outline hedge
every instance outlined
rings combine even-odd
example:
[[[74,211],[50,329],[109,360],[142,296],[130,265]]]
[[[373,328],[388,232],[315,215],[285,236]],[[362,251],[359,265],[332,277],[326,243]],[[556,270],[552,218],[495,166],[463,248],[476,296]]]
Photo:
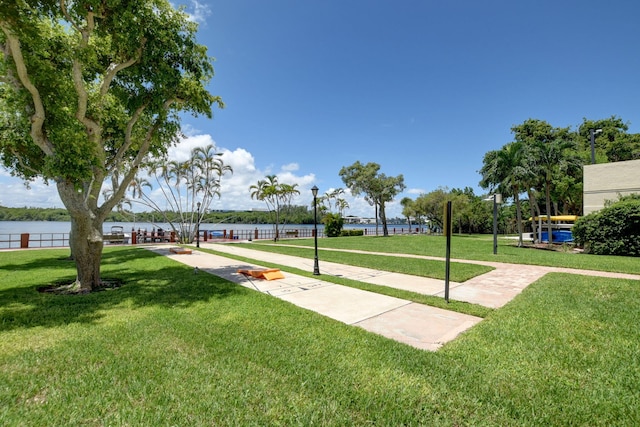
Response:
[[[625,196],[617,202],[601,210],[578,219],[572,230],[575,242],[580,246],[584,247],[585,252],[602,255],[640,256],[640,195]]]

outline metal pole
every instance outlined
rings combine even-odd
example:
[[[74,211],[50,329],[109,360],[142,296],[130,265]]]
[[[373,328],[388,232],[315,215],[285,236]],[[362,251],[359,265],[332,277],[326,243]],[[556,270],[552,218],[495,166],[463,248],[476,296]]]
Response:
[[[318,188],[314,185],[311,190],[313,195],[314,220],[314,246],[315,250],[314,263],[314,268],[313,275],[320,275],[318,260],[318,245],[317,240],[318,236],[317,225],[317,200]]]
[[[602,129],[590,129],[590,134],[591,154],[591,163],[594,164],[596,163],[595,158],[595,139],[596,135],[602,132]]]
[[[496,194],[494,194],[493,197],[493,254],[496,255],[497,253],[497,207]]]
[[[314,268],[313,275],[320,275],[318,259],[318,245],[317,241],[318,237],[317,224],[317,201],[316,196],[317,188],[314,192],[314,243],[315,249],[314,264]]]
[[[201,204],[199,201],[197,204],[197,213],[196,236],[196,247],[198,248],[200,247],[199,232],[200,211],[200,209]]]
[[[446,244],[445,267],[445,301],[449,304],[449,294],[450,272],[450,251],[451,245],[452,223],[452,202],[448,201],[446,206],[445,217],[446,217],[445,224],[446,230],[444,230],[446,237]]]
[[[595,164],[595,131],[594,129],[590,129],[590,134],[591,154],[591,163],[594,164]]]

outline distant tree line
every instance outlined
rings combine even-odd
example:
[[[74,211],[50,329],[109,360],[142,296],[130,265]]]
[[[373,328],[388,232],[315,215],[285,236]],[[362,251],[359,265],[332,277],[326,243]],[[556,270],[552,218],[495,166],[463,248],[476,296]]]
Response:
[[[70,221],[70,216],[66,209],[52,208],[29,208],[25,207],[17,208],[12,208],[0,206],[0,221]]]
[[[0,221],[71,221],[70,216],[66,209],[58,208],[41,208],[27,207],[13,208],[0,206]],[[220,223],[231,224],[272,224],[273,220],[269,212],[265,211],[211,211],[203,214],[202,223],[216,224]],[[110,212],[106,220],[108,222],[125,222],[158,223],[164,222],[164,217],[177,216],[171,212],[165,212],[161,214],[155,211],[151,212],[133,212],[124,210]],[[288,211],[287,222],[294,224],[313,224],[313,211],[305,206],[289,206]]]
[[[490,233],[492,229],[492,203],[487,202],[483,197],[475,194],[472,188],[456,189],[450,190],[444,186],[432,191],[418,196],[415,200],[408,197],[403,198],[400,202],[402,206],[406,221],[412,229],[416,228],[422,232],[431,232],[438,233],[442,231],[444,220],[444,209],[447,202],[452,201],[453,227],[454,232],[461,234],[482,233]],[[511,211],[507,208],[500,209],[498,219],[500,232],[511,232],[509,216]]]

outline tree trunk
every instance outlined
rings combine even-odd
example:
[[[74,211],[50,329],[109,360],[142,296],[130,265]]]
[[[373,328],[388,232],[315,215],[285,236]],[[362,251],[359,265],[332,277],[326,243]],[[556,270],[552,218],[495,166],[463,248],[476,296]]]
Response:
[[[374,203],[375,209],[375,222],[376,226],[375,230],[375,235],[378,236],[378,224],[379,226],[378,217],[378,206],[377,202]]]
[[[522,215],[519,197],[519,189],[514,189],[514,199],[516,206],[516,212],[517,230],[519,238],[518,239],[518,247],[523,247],[523,240],[522,233],[523,235],[522,224]]]
[[[529,189],[527,192],[529,197],[529,201],[530,213],[532,219],[532,223],[533,241],[534,243],[538,241],[537,227],[536,218],[535,220],[536,214],[536,210],[537,202],[534,195],[533,191]]]
[[[553,242],[551,226],[551,205],[550,190],[551,182],[552,181],[548,180],[545,187],[546,199],[547,222],[548,242],[550,244],[554,243]]]
[[[383,228],[383,235],[384,237],[388,237],[388,228],[387,223],[385,210],[385,206],[384,202],[381,202],[380,205],[379,211],[382,224]]]
[[[73,250],[71,245],[71,241],[73,237],[73,232],[72,228],[70,229],[69,238],[70,253],[68,259],[69,260],[75,260],[74,253],[73,255]]]
[[[96,216],[86,204],[82,192],[76,191],[72,183],[57,182],[58,190],[61,199],[71,216],[71,226],[69,242],[76,266],[77,274],[75,288],[81,292],[90,292],[101,285],[100,272],[100,267],[103,248],[103,236],[102,231],[104,218]]]
[[[79,221],[76,219],[72,224],[72,231],[70,239],[70,244],[73,253],[77,271],[76,285],[80,292],[90,292],[101,285],[100,270],[101,260],[103,248],[102,227],[102,221],[99,225],[90,220],[83,219]]]

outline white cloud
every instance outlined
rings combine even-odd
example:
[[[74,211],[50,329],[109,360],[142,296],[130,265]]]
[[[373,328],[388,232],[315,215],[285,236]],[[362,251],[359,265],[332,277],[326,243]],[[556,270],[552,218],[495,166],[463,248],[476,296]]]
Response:
[[[60,208],[64,206],[60,200],[54,183],[46,184],[41,178],[28,183],[28,186],[20,179],[11,176],[3,170],[0,176],[0,184],[2,191],[0,198],[0,205],[10,207],[28,207],[51,208],[55,207]]]
[[[196,0],[191,0],[190,5],[187,5],[185,12],[190,20],[196,22],[200,24],[206,24],[206,18],[211,15],[211,10],[209,6]],[[172,5],[175,9],[176,6],[173,2]]]
[[[281,168],[281,170],[285,171],[289,171],[291,172],[299,170],[299,165],[296,163],[289,163],[291,164],[283,165]]]
[[[189,135],[178,144],[167,151],[171,160],[185,161],[190,158],[190,153],[194,148],[214,144],[222,155],[221,158],[225,165],[231,166],[233,173],[222,176],[221,185],[221,198],[214,200],[210,208],[217,210],[241,210],[264,209],[264,202],[251,199],[249,188],[270,174],[276,174],[280,183],[297,184],[300,194],[292,202],[298,205],[310,205],[312,196],[310,189],[314,184],[316,178],[314,174],[301,175],[296,173],[300,168],[297,163],[290,163],[278,167],[274,165],[267,165],[261,168],[256,164],[254,156],[244,148],[230,149],[218,146],[210,135],[203,134],[199,135]],[[150,193],[160,206],[164,208],[164,197],[159,189],[155,189]]]
[[[201,23],[205,23],[207,17],[211,15],[211,11],[210,7],[206,4],[201,3],[195,0],[192,0],[192,5],[193,9],[192,18],[195,22]]]
[[[311,186],[319,184],[314,173],[299,174],[300,166],[296,163],[290,163],[279,166],[273,165],[257,166],[254,156],[244,148],[230,149],[218,146],[210,135],[202,134],[187,136],[177,145],[168,150],[170,159],[184,161],[188,159],[193,148],[214,144],[222,154],[222,161],[233,168],[233,174],[227,174],[222,179],[221,197],[213,202],[209,208],[219,210],[240,210],[265,209],[264,202],[251,199],[249,187],[270,174],[276,174],[280,183],[297,184],[300,193],[292,202],[297,205],[310,206],[312,201]],[[63,207],[54,184],[46,185],[41,179],[30,183],[30,189],[26,188],[21,180],[10,176],[6,170],[0,168],[0,205],[12,207]],[[350,207],[344,214],[366,217],[374,217],[374,209],[362,196],[354,197],[347,188],[344,195]],[[151,196],[162,209],[167,207],[166,199],[158,188],[151,190]],[[387,216],[397,216],[399,202],[394,202],[387,205]],[[148,208],[135,203],[131,206],[136,211],[150,210]],[[335,188],[328,188],[322,192],[331,192]],[[409,190],[410,193],[417,193],[422,191]],[[152,178],[150,183],[155,184]]]
[[[168,155],[169,159],[182,162],[188,160],[191,156],[191,152],[194,148],[206,146],[210,144],[215,144],[215,142],[210,135],[196,135],[194,136],[189,136],[181,141],[180,143],[175,146],[170,147],[168,150]]]
[[[414,194],[419,195],[424,194],[427,192],[423,189],[415,188],[411,188],[406,191],[406,193],[410,194]]]

